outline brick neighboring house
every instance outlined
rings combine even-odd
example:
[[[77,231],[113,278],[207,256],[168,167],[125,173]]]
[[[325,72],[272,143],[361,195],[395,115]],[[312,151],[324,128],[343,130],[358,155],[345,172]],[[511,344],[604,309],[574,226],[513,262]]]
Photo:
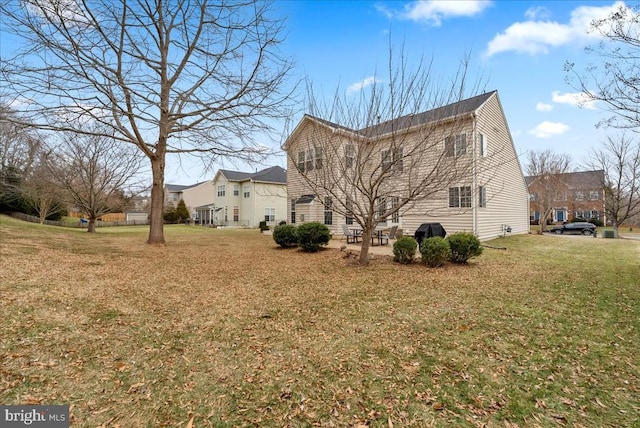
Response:
[[[570,221],[575,218],[581,218],[587,220],[594,218],[606,224],[606,217],[604,207],[604,170],[586,171],[558,174],[554,176],[558,183],[558,188],[554,190],[555,195],[552,202],[551,220],[556,223],[560,223]],[[530,220],[531,224],[538,224],[540,217],[540,196],[541,188],[539,184],[540,176],[525,176],[530,196]]]

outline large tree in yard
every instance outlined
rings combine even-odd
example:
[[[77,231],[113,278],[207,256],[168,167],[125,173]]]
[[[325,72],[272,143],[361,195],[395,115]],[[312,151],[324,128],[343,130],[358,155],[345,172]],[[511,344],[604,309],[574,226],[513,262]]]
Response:
[[[604,181],[602,185],[604,189],[604,197],[606,217],[617,231],[619,226],[623,223],[633,219],[636,215],[640,214],[640,141],[635,133],[632,137],[623,134],[617,137],[608,137],[601,147],[594,149],[590,156],[588,164],[591,168],[604,170]]]
[[[270,130],[271,119],[282,117],[289,97],[285,80],[293,66],[278,50],[283,22],[270,16],[270,3],[248,0],[232,0],[221,2],[202,0],[93,0],[87,1],[11,0],[0,5],[3,27],[19,36],[22,48],[13,58],[2,58],[3,97],[12,105],[19,106],[23,124],[46,130],[75,135],[85,135],[133,145],[149,160],[152,174],[150,229],[147,243],[164,243],[163,221],[164,175],[167,155],[189,153],[210,161],[220,156],[259,159],[265,152],[264,146],[256,144],[252,137]]]
[[[565,195],[567,188],[567,184],[563,180],[563,174],[569,172],[571,164],[571,158],[565,154],[559,154],[549,150],[542,151],[530,151],[528,157],[527,174],[532,177],[532,182],[529,187],[531,192],[534,196],[533,205],[540,214],[539,221],[540,226],[539,233],[546,231],[547,221],[551,216],[553,211],[554,201],[559,199],[559,195]]]
[[[140,170],[141,157],[134,147],[122,143],[118,143],[105,137],[90,134],[84,135],[66,134],[64,139],[50,149],[43,161],[51,181],[60,189],[68,204],[76,207],[88,220],[88,232],[95,232],[96,222],[98,218],[107,213],[121,211],[128,201],[124,194],[135,195],[144,190],[144,186],[136,181]]]

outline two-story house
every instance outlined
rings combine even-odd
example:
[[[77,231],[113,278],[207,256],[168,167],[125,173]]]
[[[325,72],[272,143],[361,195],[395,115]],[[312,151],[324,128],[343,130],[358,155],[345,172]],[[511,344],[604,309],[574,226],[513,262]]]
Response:
[[[315,221],[325,223],[334,234],[342,234],[342,224],[353,224],[354,218],[343,213],[353,212],[355,206],[370,203],[372,193],[365,193],[373,186],[380,186],[382,196],[374,200],[383,226],[397,226],[411,236],[422,223],[441,223],[449,233],[460,231],[472,232],[484,241],[502,235],[507,231],[515,234],[528,233],[528,192],[497,90],[414,115],[405,116],[359,129],[355,129],[306,114],[282,146],[288,156],[288,177],[289,223],[301,223]],[[412,196],[420,193],[420,186],[429,187],[435,191],[412,202]],[[324,180],[322,193],[314,180]],[[340,202],[342,214],[333,209]],[[393,212],[394,205],[406,208]],[[416,150],[420,143],[426,149]],[[397,205],[402,200],[411,202]],[[376,183],[379,178],[385,183]]]
[[[604,180],[604,171],[600,170],[573,172],[552,175],[554,185],[552,190],[553,195],[547,198],[543,196],[543,192],[549,192],[542,183],[543,178],[539,176],[529,176],[525,177],[528,186],[530,197],[530,220],[532,224],[537,224],[544,209],[543,204],[549,204],[551,211],[550,220],[559,224],[577,218],[586,220],[593,219],[599,220],[606,224],[606,219],[604,207],[605,195],[603,186]],[[545,203],[544,199],[550,199]]]
[[[211,182],[212,195],[211,202],[202,205],[195,208],[197,215],[197,224],[211,224],[234,227],[257,227],[261,221],[266,221],[268,226],[273,226],[286,219],[287,203],[286,183],[287,179],[287,171],[279,166],[274,166],[254,173],[226,170],[222,169],[218,171]]]

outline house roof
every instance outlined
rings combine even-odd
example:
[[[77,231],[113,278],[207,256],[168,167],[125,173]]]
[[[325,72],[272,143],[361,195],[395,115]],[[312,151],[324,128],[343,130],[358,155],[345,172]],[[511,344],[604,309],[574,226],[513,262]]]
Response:
[[[368,137],[382,135],[394,131],[406,129],[415,126],[443,120],[461,115],[472,113],[480,107],[493,95],[498,92],[496,90],[489,92],[466,99],[421,113],[417,114],[408,115],[381,123],[358,131],[358,133]]]
[[[286,170],[279,166],[273,166],[253,173],[225,170],[219,170],[219,172],[225,176],[228,180],[241,182],[244,181],[265,182],[286,184],[287,178]]]
[[[582,171],[557,174],[569,189],[596,189],[601,188],[604,182],[604,170],[595,170],[593,171]],[[540,176],[525,176],[525,181],[528,187]]]
[[[170,192],[181,192],[186,189],[192,187],[191,185],[183,185],[169,184],[165,184],[166,190]]]
[[[497,94],[495,90],[417,114],[413,114],[407,115],[371,126],[356,130],[306,113],[284,143],[283,148],[285,151],[289,143],[303,127],[304,123],[311,121],[332,129],[355,134],[365,138],[370,138],[379,136],[393,131],[397,131],[428,123],[441,121],[458,116],[471,113],[479,109],[488,99]]]

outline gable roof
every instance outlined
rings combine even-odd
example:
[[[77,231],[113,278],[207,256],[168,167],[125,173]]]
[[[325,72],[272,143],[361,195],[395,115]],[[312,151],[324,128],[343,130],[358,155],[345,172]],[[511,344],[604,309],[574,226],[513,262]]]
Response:
[[[557,176],[566,184],[569,189],[597,189],[602,187],[604,182],[604,170],[594,170],[592,171],[583,171],[554,174]],[[540,176],[526,176],[525,180],[528,187]]]
[[[440,121],[458,116],[472,113],[482,106],[489,98],[497,92],[496,90],[479,95],[421,113],[408,115],[381,123],[377,125],[357,131],[360,134],[366,136],[379,136],[394,131],[406,129],[411,127],[428,123]]]
[[[219,170],[219,173],[223,174],[229,181],[236,181],[240,182],[247,181],[262,182],[273,183],[286,184],[287,180],[286,170],[279,166],[273,166],[253,173],[227,170]]]
[[[181,192],[186,189],[192,186],[190,185],[183,185],[169,184],[165,184],[166,190],[170,192]]]
[[[398,131],[433,122],[436,122],[475,112],[477,110],[493,96],[497,93],[497,89],[489,92],[420,113],[407,115],[357,130],[346,127],[335,123],[309,114],[305,114],[300,122],[284,143],[283,148],[287,146],[289,141],[299,132],[305,122],[311,121],[335,130],[339,130],[355,134],[365,138],[377,137],[393,131]]]

